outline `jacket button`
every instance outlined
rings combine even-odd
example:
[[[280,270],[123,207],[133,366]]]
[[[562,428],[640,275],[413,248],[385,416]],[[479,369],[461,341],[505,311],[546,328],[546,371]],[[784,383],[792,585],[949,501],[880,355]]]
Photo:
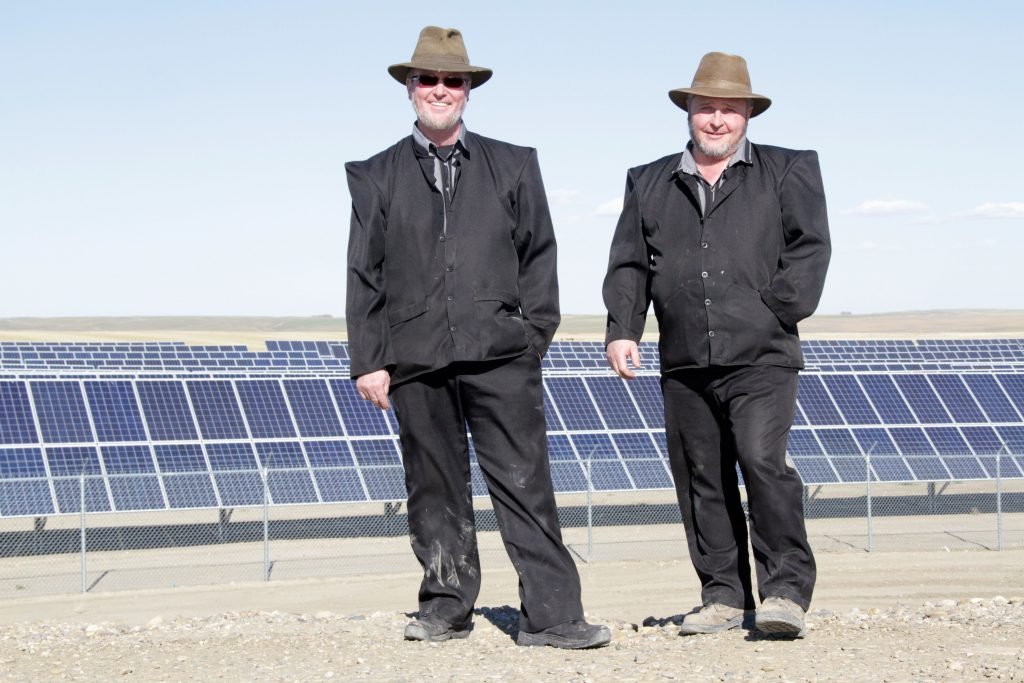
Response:
[[[444,235],[441,235],[439,239],[440,242],[444,242],[446,239]]]
[[[701,247],[702,249],[706,249],[708,248],[708,244],[706,241],[702,241],[701,243]]]
[[[456,331],[456,327],[454,326],[452,326],[448,329],[453,332]]]
[[[708,273],[705,271],[701,273],[701,277],[703,278],[707,278],[708,277]]]
[[[448,301],[452,301],[454,298],[454,296],[452,295],[448,295],[447,298]]]
[[[710,299],[705,299],[704,303],[706,307],[707,306],[710,306],[712,302],[711,301]]]
[[[714,337],[715,335],[715,331],[712,330],[708,332],[708,336],[710,337]]]
[[[446,269],[447,272],[452,272],[454,269],[454,267],[452,266],[447,266]]]

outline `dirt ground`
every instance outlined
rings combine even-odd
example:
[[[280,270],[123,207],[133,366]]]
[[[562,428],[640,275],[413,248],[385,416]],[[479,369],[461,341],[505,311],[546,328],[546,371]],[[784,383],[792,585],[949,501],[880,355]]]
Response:
[[[85,680],[372,681],[471,680],[645,681],[668,680],[911,681],[1024,680],[1024,548],[1001,551],[818,552],[819,580],[805,640],[779,641],[742,629],[717,635],[678,637],[678,617],[699,603],[698,584],[686,559],[601,561],[580,565],[588,619],[613,627],[613,645],[585,653],[515,646],[518,601],[515,574],[506,562],[484,563],[484,586],[471,638],[440,644],[406,643],[401,630],[415,609],[416,572],[380,573],[328,578],[14,599],[0,603],[0,681]]]

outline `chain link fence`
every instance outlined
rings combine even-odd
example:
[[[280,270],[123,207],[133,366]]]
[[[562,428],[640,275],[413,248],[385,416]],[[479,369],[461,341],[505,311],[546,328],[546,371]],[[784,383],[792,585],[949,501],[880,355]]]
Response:
[[[272,490],[283,490],[294,473],[286,469],[217,473],[233,482],[245,504],[231,508],[119,513],[90,509],[97,488],[106,485],[99,476],[53,478],[65,502],[77,501],[76,514],[0,519],[0,599],[57,593],[90,592],[332,577],[347,575],[420,571],[409,547],[403,501],[301,505],[270,504]],[[864,552],[894,550],[999,550],[1024,547],[1024,478],[1003,476],[1000,456],[993,456],[995,476],[989,479],[885,483],[867,475],[872,469],[871,457],[859,456],[863,463],[864,481],[805,486],[804,508],[811,542],[816,552]],[[557,496],[565,541],[580,563],[608,560],[685,558],[687,553],[678,505],[672,489],[618,492],[593,490]],[[479,546],[484,564],[506,561],[488,498],[475,498]],[[142,491],[148,480],[136,475],[107,476],[111,486]],[[661,467],[663,461],[654,457],[651,465]]]

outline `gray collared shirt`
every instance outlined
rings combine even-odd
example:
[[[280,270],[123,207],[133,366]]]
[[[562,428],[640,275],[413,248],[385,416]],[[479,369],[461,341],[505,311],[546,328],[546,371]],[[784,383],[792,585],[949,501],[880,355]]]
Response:
[[[726,181],[729,174],[729,169],[740,163],[751,164],[750,160],[752,155],[751,144],[748,138],[744,137],[724,170],[716,182],[712,185],[707,182],[700,173],[692,153],[693,141],[688,142],[681,157],[680,162],[676,169],[676,173],[683,173],[694,176],[697,180],[698,193],[700,202],[702,215],[706,215],[708,204],[713,204],[716,191],[720,189]],[[707,193],[710,193],[710,203],[707,198]]]
[[[415,123],[412,134],[415,144],[433,160],[433,173],[435,180],[435,186],[449,204],[455,192],[461,165],[461,156],[468,153],[465,145],[466,129],[465,123],[461,123],[459,137],[446,156],[442,156],[438,147],[425,136]]]

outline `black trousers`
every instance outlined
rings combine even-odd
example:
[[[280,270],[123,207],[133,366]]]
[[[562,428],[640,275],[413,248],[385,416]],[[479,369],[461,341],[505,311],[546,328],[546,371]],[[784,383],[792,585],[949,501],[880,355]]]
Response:
[[[562,540],[548,461],[540,360],[532,350],[516,358],[492,362],[456,364],[398,385],[391,393],[399,423],[408,494],[408,514],[412,547],[425,573],[419,591],[420,616],[435,615],[455,625],[469,621],[480,589],[480,568],[476,539],[466,427],[470,430],[479,464],[488,488],[505,548],[519,576],[520,629],[534,632],[573,619],[583,619],[578,571]]]
[[[743,476],[748,497],[750,545],[753,550],[759,597],[787,597],[806,610],[810,603],[816,578],[816,566],[806,535],[803,513],[803,483],[795,469],[787,463],[786,452],[789,431],[794,415],[798,381],[797,370],[772,366],[746,366],[683,370],[665,374],[662,378],[669,455],[692,563],[702,584],[702,603],[720,603],[744,609],[755,608],[749,563],[747,525],[741,503],[736,472],[737,462]]]

